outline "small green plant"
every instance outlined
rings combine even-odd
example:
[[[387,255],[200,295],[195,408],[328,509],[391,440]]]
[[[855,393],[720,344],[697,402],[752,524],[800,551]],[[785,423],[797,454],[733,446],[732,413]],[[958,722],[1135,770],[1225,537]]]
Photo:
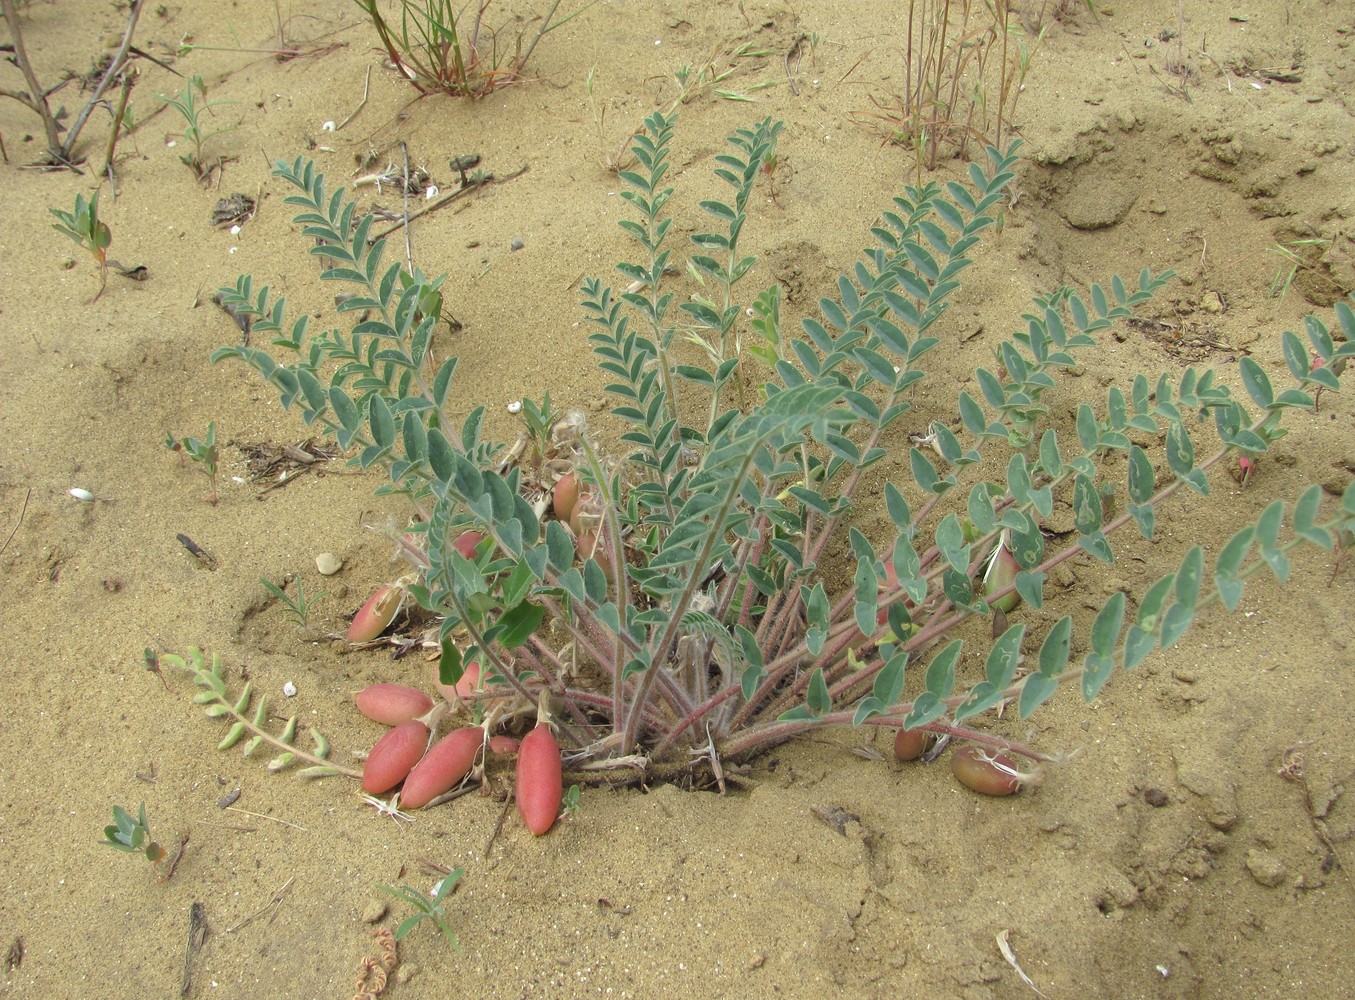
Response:
[[[379,0],[353,0],[373,26],[391,64],[422,94],[445,93],[453,96],[480,97],[521,79],[535,47],[545,36],[589,8],[596,0],[554,21],[561,0],[554,0],[542,17],[534,18],[535,32],[518,31],[501,41],[502,30],[491,29],[484,19],[493,0],[460,7],[450,0],[397,0],[398,16],[389,20],[380,10]]]
[[[272,597],[281,603],[286,612],[290,614],[301,629],[307,627],[309,614],[317,602],[328,595],[326,591],[309,597],[305,595],[301,575],[295,576],[295,597],[287,593],[284,588],[260,576],[259,581]]]
[[[1331,240],[1316,237],[1279,242],[1267,247],[1267,251],[1281,260],[1281,264],[1272,279],[1268,297],[1283,302],[1301,271],[1310,276],[1314,282],[1323,285],[1326,293],[1336,299],[1345,294],[1337,282],[1323,269],[1322,253],[1330,248]]]
[[[82,195],[76,195],[73,211],[69,212],[57,209],[48,210],[58,221],[52,225],[56,231],[68,237],[89,252],[98,262],[101,285],[91,304],[99,299],[106,287],[107,279],[107,251],[112,239],[110,227],[98,217],[98,194],[97,190],[87,202]]]
[[[580,815],[580,806],[581,790],[579,784],[572,784],[566,791],[562,802],[561,815],[565,817],[576,818]]]
[[[443,907],[446,900],[453,892],[464,873],[464,869],[456,868],[443,876],[433,887],[431,892],[425,892],[407,885],[396,886],[378,885],[377,889],[413,907],[417,911],[401,922],[394,933],[395,941],[400,941],[424,920],[431,920],[434,926],[443,934],[454,949],[460,953],[461,948]]]
[[[406,592],[440,620],[440,681],[455,685],[472,665],[482,686],[470,699],[551,699],[569,766],[615,777],[723,784],[726,765],[830,725],[921,729],[979,743],[987,761],[1051,756],[975,725],[1007,702],[1025,720],[1063,686],[1091,702],[1113,675],[1173,646],[1207,608],[1237,609],[1246,579],[1263,571],[1288,579],[1290,551],[1306,543],[1330,551],[1355,524],[1355,485],[1333,506],[1313,484],[1291,505],[1274,499],[1207,561],[1200,545],[1143,592],[1112,591],[1075,630],[1082,589],[1060,615],[1049,571],[1071,558],[1110,567],[1154,528],[1178,493],[1210,494],[1209,471],[1238,455],[1263,456],[1314,403],[1315,388],[1339,391],[1343,364],[1355,354],[1355,308],[1338,302],[1339,339],[1316,317],[1304,327],[1318,365],[1295,332],[1280,338],[1290,383],[1279,387],[1252,356],[1239,362],[1235,393],[1210,369],[1137,374],[1065,414],[1049,400],[1074,368],[1094,364],[1109,329],[1142,308],[1172,277],[1151,273],[1040,295],[1001,340],[994,363],[958,380],[953,407],[917,412],[916,387],[933,375],[934,329],[1015,178],[1017,146],[990,148],[961,181],[907,185],[870,230],[874,241],[808,315],[791,318],[776,286],[754,292],[744,236],[756,213],[749,195],[777,147],[777,122],[735,131],[714,169],[723,194],[696,203],[712,224],[687,238],[688,268],[675,267],[669,176],[674,117],[655,112],[634,137],[635,168],[619,173],[635,216],[621,221],[638,252],[616,266],[624,291],[591,276],[581,283],[582,307],[626,452],[608,456],[581,415],[566,411],[578,498],[546,502],[528,451],[484,440],[482,406],[453,424],[455,358],[431,359],[432,318],[418,309],[427,279],[400,282],[401,263],[382,264],[384,241],[367,242],[371,225],[303,159],[276,165],[325,280],[349,281],[359,293],[338,311],[362,313],[351,328],[312,333],[306,315],[286,326],[285,303],[244,275],[219,296],[288,355],[282,363],[261,346],[230,345],[212,356],[251,364],[307,422],[352,452],[351,465],[385,470],[379,493],[407,496],[418,518],[391,533],[416,572]],[[1053,542],[1044,529],[1057,501],[1073,512],[1075,538]],[[531,411],[542,434],[548,406]]]
[[[204,439],[188,437],[177,439],[168,434],[164,443],[167,448],[179,454],[181,462],[187,459],[197,464],[209,478],[211,491],[208,500],[213,505],[218,504],[217,480],[219,453],[217,444],[215,422],[211,421]]]
[[[244,756],[249,757],[266,744],[278,752],[266,765],[269,773],[279,773],[301,762],[310,766],[294,772],[299,778],[312,779],[341,775],[358,778],[362,772],[335,764],[328,760],[330,745],[326,737],[312,726],[309,730],[314,747],[314,752],[304,751],[294,746],[299,727],[295,716],[288,718],[277,736],[268,730],[267,697],[260,697],[250,714],[254,683],[248,680],[238,695],[232,697],[222,661],[214,653],[209,664],[200,648],[190,647],[184,655],[162,654],[157,658],[158,668],[168,667],[185,671],[192,676],[196,692],[192,701],[202,707],[208,718],[230,720],[231,726],[218,745],[217,750],[227,750],[237,746],[248,734],[250,738],[244,747]]]
[[[195,74],[189,78],[182,93],[171,97],[162,95],[165,105],[174,108],[184,119],[186,126],[183,136],[184,142],[191,147],[191,151],[180,155],[180,160],[193,171],[195,177],[201,182],[208,180],[221,163],[219,158],[209,161],[205,157],[205,146],[212,139],[233,130],[234,126],[228,126],[210,131],[203,117],[221,104],[207,101],[205,82],[201,76]]]
[[[116,850],[126,853],[140,853],[154,866],[158,866],[167,853],[151,836],[144,803],[141,803],[137,819],[120,806],[113,806],[114,823],[104,828],[104,838],[101,843]]]

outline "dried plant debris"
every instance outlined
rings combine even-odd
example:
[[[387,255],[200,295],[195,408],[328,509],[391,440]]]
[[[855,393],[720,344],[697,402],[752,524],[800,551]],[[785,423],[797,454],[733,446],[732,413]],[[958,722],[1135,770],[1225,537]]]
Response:
[[[219,227],[230,225],[242,225],[251,220],[255,214],[256,206],[255,199],[246,194],[236,193],[218,200],[211,214],[211,225]]]
[[[340,450],[335,445],[327,445],[314,438],[290,444],[279,444],[268,442],[237,444],[238,449],[246,455],[250,483],[262,485],[264,494],[287,485],[304,473],[318,467],[340,455]]]

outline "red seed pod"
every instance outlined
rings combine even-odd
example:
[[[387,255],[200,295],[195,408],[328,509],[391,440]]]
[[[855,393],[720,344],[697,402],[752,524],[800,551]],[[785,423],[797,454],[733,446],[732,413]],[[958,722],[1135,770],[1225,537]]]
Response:
[[[347,631],[347,640],[351,643],[362,643],[371,641],[379,637],[392,624],[402,605],[404,596],[403,587],[388,583],[377,588],[354,616]]]
[[[460,533],[452,545],[464,558],[474,561],[476,554],[476,549],[485,537],[483,533],[472,530],[467,530]]]
[[[563,796],[562,763],[558,744],[548,724],[539,723],[523,739],[519,745],[516,772],[516,800],[519,813],[525,825],[534,835],[539,836],[549,831],[558,817]]]
[[[1001,796],[1011,795],[1026,786],[1037,786],[1043,779],[1043,772],[1037,767],[1030,772],[1022,772],[1015,758],[1008,754],[989,750],[975,745],[968,745],[957,748],[951,755],[952,773],[966,787],[986,795]]]
[[[580,560],[586,560],[590,558],[597,562],[607,582],[615,582],[615,564],[612,554],[612,548],[605,533],[600,541],[592,531],[585,531],[578,536],[577,547]]]
[[[917,729],[913,730],[899,729],[895,739],[894,748],[896,759],[902,762],[912,761],[918,759],[934,745],[937,738],[935,733],[929,731]]]
[[[423,755],[429,735],[429,729],[423,722],[409,721],[394,727],[379,739],[368,756],[363,769],[362,790],[367,793],[375,795],[384,793],[402,782]]]
[[[421,808],[433,799],[454,787],[469,773],[479,750],[484,741],[484,730],[478,726],[466,726],[455,730],[437,742],[414,766],[406,779],[400,795],[400,805],[412,808]]]
[[[519,741],[505,734],[499,734],[489,738],[488,745],[490,752],[499,755],[517,754],[519,746]]]
[[[432,709],[434,700],[424,692],[401,684],[380,683],[368,686],[355,694],[355,702],[362,714],[376,722],[391,726],[419,718]]]
[[[554,515],[557,520],[568,522],[578,501],[580,489],[579,473],[572,471],[559,478],[553,489],[552,500]]]

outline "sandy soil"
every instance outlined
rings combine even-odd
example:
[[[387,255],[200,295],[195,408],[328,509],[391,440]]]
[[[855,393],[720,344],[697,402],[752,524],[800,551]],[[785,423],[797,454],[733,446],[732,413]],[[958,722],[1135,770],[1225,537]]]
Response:
[[[603,166],[646,112],[673,99],[672,70],[713,60],[752,104],[701,94],[683,109],[675,150],[678,228],[689,232],[725,134],[768,114],[785,120],[776,196],[753,206],[749,246],[761,256],[754,284],[783,283],[790,312],[803,316],[870,240],[868,227],[913,169],[864,119],[899,89],[906,4],[603,2],[546,39],[533,58],[534,79],[476,102],[422,99],[381,65],[372,34],[343,0],[279,0],[285,37],[303,55],[278,62],[275,4],[245,0],[147,11],[137,42],[161,57],[186,38],[199,46],[174,66],[204,75],[226,133],[211,148],[230,159],[207,189],[180,164],[168,113],[120,141],[116,190],[101,188],[116,260],[149,268],[144,283],[113,276],[98,303],[90,262],[50,228],[46,210],[94,190],[95,176],[23,169],[41,153],[38,120],[14,101],[0,101],[5,198],[0,213],[0,649],[0,949],[12,949],[0,992],[42,998],[176,996],[183,982],[191,905],[201,902],[208,927],[186,996],[347,998],[369,954],[376,883],[429,883],[422,859],[467,869],[450,907],[464,955],[423,926],[404,941],[389,996],[1029,997],[996,945],[1000,932],[1041,994],[1057,998],[1347,996],[1355,981],[1351,777],[1355,703],[1341,694],[1352,664],[1351,574],[1316,554],[1297,559],[1289,587],[1250,586],[1236,616],[1211,615],[1173,650],[1118,678],[1091,708],[1066,691],[1027,725],[989,718],[985,725],[1072,758],[1034,796],[984,800],[953,783],[948,770],[863,760],[855,732],[784,747],[756,763],[753,790],[722,796],[666,788],[585,794],[581,814],[536,840],[511,819],[491,843],[501,803],[472,795],[403,825],[368,808],[341,779],[307,784],[222,751],[183,678],[144,671],[142,651],[207,647],[283,706],[325,731],[345,761],[379,734],[350,708],[349,692],[376,680],[426,681],[426,665],[328,642],[374,585],[394,574],[386,542],[363,527],[406,512],[371,495],[379,480],[332,466],[265,494],[247,480],[245,444],[299,442],[305,430],[242,365],[209,366],[207,355],[239,334],[208,296],[243,272],[286,292],[294,308],[332,316],[268,162],[308,154],[338,183],[369,148],[389,157],[397,140],[447,188],[449,157],[476,152],[493,173],[527,172],[412,226],[413,256],[426,273],[448,272],[447,305],[461,323],[458,411],[486,402],[500,437],[512,434],[506,402],[543,393],[606,418],[577,303],[577,283],[626,257],[616,177]],[[1098,18],[1053,0],[1016,118],[1028,154],[1001,235],[985,244],[943,327],[939,377],[920,393],[918,426],[954,405],[954,381],[983,362],[1035,293],[1150,268],[1180,275],[1148,310],[1158,324],[1124,328],[1089,357],[1073,387],[1093,403],[1132,374],[1218,364],[1231,382],[1244,350],[1281,378],[1280,332],[1354,287],[1353,13],[1345,0],[1186,3],[1121,0]],[[1070,567],[1050,603],[1088,617],[1114,588],[1142,589],[1198,540],[1214,551],[1240,521],[1313,480],[1338,493],[1355,470],[1350,398],[1327,396],[1319,416],[1301,414],[1246,492],[1221,476],[1209,501],[1184,501],[1163,514],[1154,544],[1124,543],[1118,565]],[[84,69],[126,14],[94,0],[34,1],[23,27],[44,79]],[[144,802],[161,841],[191,838],[170,882],[96,843],[113,805]],[[258,584],[291,573],[322,589],[311,560],[328,550],[346,561],[302,634]],[[214,419],[223,444],[220,504],[206,503],[207,480],[164,448],[166,434],[200,436]],[[258,213],[236,236],[208,221],[217,200],[238,191],[259,199]],[[1281,263],[1267,248],[1298,239],[1308,257],[1284,299],[1266,294]],[[146,62],[133,104],[142,119],[182,82]],[[784,54],[801,32],[818,38],[789,85],[782,55],[731,58],[740,44]],[[80,150],[100,165],[107,116],[97,118]],[[1276,773],[1293,747],[1302,748],[1306,786]],[[204,569],[175,539],[182,532],[213,553],[218,568]],[[859,816],[839,834],[814,814],[833,805]]]

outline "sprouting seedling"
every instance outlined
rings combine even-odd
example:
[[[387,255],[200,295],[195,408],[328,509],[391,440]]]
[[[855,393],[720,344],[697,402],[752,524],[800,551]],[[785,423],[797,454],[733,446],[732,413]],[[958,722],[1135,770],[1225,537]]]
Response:
[[[288,594],[284,588],[274,583],[260,576],[260,582],[269,593],[279,601],[300,627],[306,627],[310,611],[323,597],[327,596],[327,592],[321,592],[309,597],[304,592],[302,579],[299,575],[295,577],[295,597]]]
[[[561,817],[577,818],[580,812],[580,804],[581,792],[579,784],[572,784],[565,793],[561,808]]]
[[[104,828],[104,839],[100,842],[114,849],[126,853],[142,853],[154,867],[164,858],[167,852],[151,837],[144,802],[140,805],[138,817],[134,819],[128,811],[119,806],[113,806],[114,823]]]
[[[73,212],[49,208],[50,213],[59,220],[52,227],[71,239],[91,253],[99,263],[101,286],[91,303],[99,299],[106,287],[107,279],[107,250],[111,243],[111,229],[98,218],[98,191],[87,201],[77,193]]]
[[[188,438],[176,439],[171,435],[167,435],[164,446],[180,455],[181,461],[185,456],[200,466],[209,478],[211,484],[210,503],[215,506],[219,500],[216,486],[219,452],[217,447],[215,422],[211,421],[204,439]]]
[[[454,949],[461,951],[458,941],[451,927],[443,907],[445,901],[455,889],[464,872],[463,868],[456,868],[447,874],[434,885],[431,892],[425,892],[407,885],[396,886],[378,885],[377,889],[412,906],[417,912],[404,920],[395,931],[395,941],[400,941],[424,920],[430,920],[442,932]]]
[[[233,126],[207,131],[201,116],[221,103],[207,101],[205,83],[201,76],[196,74],[190,77],[182,93],[172,97],[164,97],[166,105],[174,107],[186,121],[184,140],[192,145],[192,152],[180,156],[181,162],[190,167],[199,181],[206,180],[220,163],[219,159],[209,163],[204,162],[204,147],[210,139],[233,130]]]

